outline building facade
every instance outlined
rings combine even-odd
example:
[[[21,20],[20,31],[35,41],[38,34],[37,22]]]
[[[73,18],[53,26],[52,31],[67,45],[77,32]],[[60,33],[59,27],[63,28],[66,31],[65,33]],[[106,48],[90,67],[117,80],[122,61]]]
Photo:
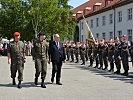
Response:
[[[117,36],[121,39],[122,35],[125,34],[127,35],[128,39],[129,40],[133,40],[133,0],[115,0],[107,1],[109,0],[104,0],[105,1],[103,4],[103,0],[100,0],[95,2],[92,0],[95,3],[90,3],[91,1],[91,0],[87,2],[89,4],[84,7],[90,7],[91,9],[91,11],[86,14],[85,15],[85,10],[79,8],[79,11],[75,13],[77,14],[77,26],[75,26],[80,28],[75,28],[80,30],[75,31],[80,33],[74,33],[77,34],[78,40],[76,41],[86,41],[86,40],[88,37],[88,32],[86,25],[82,16],[82,14],[85,16],[85,19],[87,23],[88,24],[90,29],[93,34],[94,37],[96,38],[108,40]],[[99,3],[99,9],[94,8],[95,7],[94,5]],[[110,2],[114,2],[112,4],[108,5],[106,4]],[[84,13],[80,14],[78,12],[80,11],[80,12],[82,11]],[[77,11],[78,7],[74,9],[76,9],[75,11]],[[84,6],[84,3],[83,5],[80,6]],[[98,8],[98,6],[96,6],[97,8]],[[100,7],[101,6],[103,7]]]

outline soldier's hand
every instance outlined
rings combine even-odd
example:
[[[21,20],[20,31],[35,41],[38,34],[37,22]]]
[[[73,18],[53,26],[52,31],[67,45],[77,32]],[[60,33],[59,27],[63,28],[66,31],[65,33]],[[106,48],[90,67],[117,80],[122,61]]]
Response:
[[[8,60],[8,64],[10,64],[10,60]]]

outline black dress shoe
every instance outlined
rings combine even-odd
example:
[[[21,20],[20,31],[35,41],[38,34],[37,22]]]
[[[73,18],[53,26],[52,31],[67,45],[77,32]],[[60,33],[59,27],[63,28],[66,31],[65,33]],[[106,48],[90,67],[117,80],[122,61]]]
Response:
[[[64,85],[62,83],[58,82],[56,82],[56,84],[60,85]]]

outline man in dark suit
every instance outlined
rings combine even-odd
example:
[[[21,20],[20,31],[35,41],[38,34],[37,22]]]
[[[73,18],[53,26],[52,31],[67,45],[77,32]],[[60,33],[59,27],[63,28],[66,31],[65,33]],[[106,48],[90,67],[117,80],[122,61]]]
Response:
[[[63,60],[64,62],[66,58],[65,53],[63,46],[63,44],[64,43],[60,42],[60,36],[57,34],[55,34],[54,37],[54,41],[52,41],[49,45],[49,63],[52,62],[52,68],[53,66],[52,70],[52,74],[51,81],[53,84],[55,75],[56,73],[56,84],[61,85],[63,84],[60,82],[61,72],[62,64]]]

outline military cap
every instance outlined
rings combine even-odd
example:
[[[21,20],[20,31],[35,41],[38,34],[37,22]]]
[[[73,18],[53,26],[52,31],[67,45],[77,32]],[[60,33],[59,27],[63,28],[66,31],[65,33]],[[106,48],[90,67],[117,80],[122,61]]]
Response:
[[[41,35],[45,35],[45,32],[41,32],[40,31],[39,36]]]
[[[20,33],[18,32],[14,32],[14,37],[20,36]]]

